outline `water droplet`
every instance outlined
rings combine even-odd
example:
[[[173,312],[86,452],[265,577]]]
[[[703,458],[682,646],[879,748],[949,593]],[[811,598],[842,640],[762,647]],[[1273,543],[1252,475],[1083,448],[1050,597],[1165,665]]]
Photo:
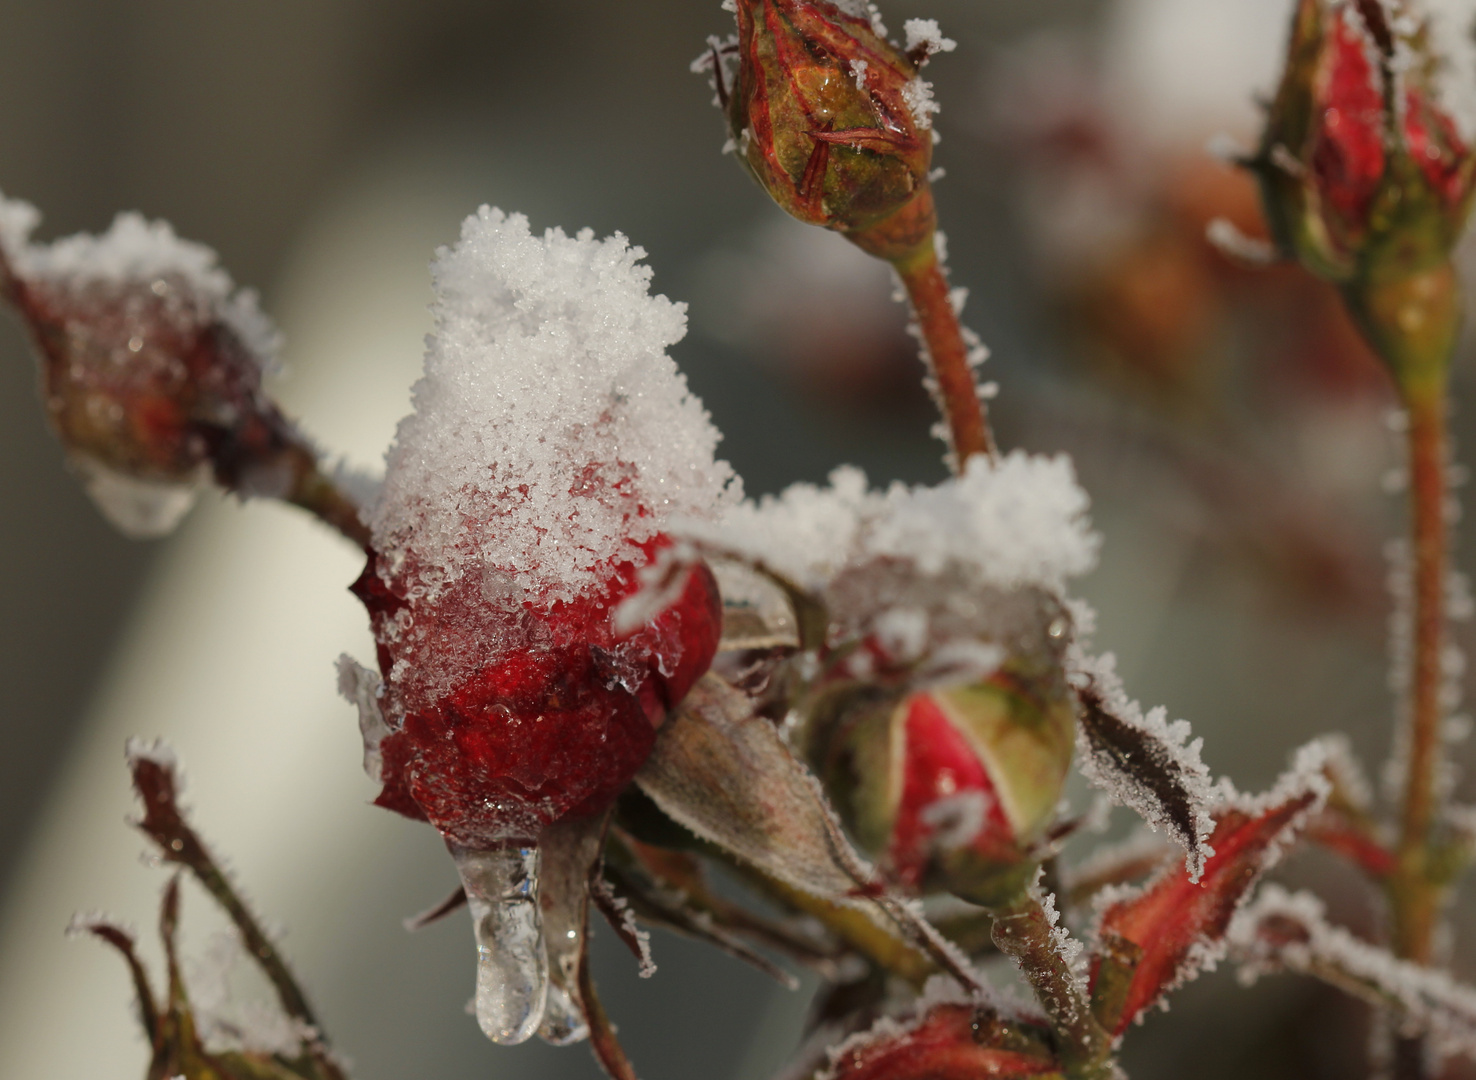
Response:
[[[478,955],[475,1006],[479,1026],[490,1039],[501,1044],[519,1044],[533,1035],[543,1022],[548,995],[548,963],[544,941],[538,893],[539,849],[517,847],[484,852],[451,846],[451,850],[468,897]]]
[[[1068,629],[1068,623],[1064,618],[1058,617],[1051,622],[1048,628],[1048,635],[1053,639],[1059,639],[1065,635]]]

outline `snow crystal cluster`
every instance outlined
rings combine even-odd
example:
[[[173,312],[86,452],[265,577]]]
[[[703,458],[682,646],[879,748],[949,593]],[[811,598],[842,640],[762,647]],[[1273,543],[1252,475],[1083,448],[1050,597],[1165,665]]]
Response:
[[[1069,458],[1030,456],[1018,450],[994,462],[980,455],[971,459],[964,474],[932,487],[909,487],[896,482],[886,491],[869,490],[864,472],[848,465],[832,472],[829,485],[795,484],[779,495],[733,505],[717,523],[683,522],[682,530],[695,539],[762,564],[807,589],[819,591],[845,567],[880,559],[906,560],[927,576],[962,568],[977,583],[1007,591],[1032,585],[1059,592],[1067,580],[1093,568],[1100,540],[1087,519],[1088,497],[1077,483]]]
[[[665,350],[685,335],[685,306],[648,292],[652,271],[638,262],[646,254],[620,234],[598,241],[588,229],[572,237],[555,228],[535,236],[524,216],[485,207],[465,221],[459,244],[439,251],[433,264],[435,333],[429,339],[423,376],[413,388],[414,412],[402,422],[388,457],[385,485],[370,515],[376,549],[390,559],[381,572],[408,576],[410,595],[433,598],[449,584],[471,574],[491,599],[555,601],[574,597],[598,583],[613,558],[631,556],[630,543],[651,539],[676,515],[703,521],[739,494],[730,466],[713,458],[719,435]]]

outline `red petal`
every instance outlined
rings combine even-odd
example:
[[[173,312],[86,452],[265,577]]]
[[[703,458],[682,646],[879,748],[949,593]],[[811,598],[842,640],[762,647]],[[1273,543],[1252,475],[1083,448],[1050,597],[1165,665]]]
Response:
[[[1334,23],[1329,56],[1316,102],[1323,112],[1313,137],[1311,164],[1322,197],[1350,228],[1361,229],[1366,225],[1369,209],[1383,177],[1385,165],[1384,134],[1384,104],[1377,75],[1368,55],[1368,45],[1363,35],[1349,25],[1346,13],[1340,13]]]

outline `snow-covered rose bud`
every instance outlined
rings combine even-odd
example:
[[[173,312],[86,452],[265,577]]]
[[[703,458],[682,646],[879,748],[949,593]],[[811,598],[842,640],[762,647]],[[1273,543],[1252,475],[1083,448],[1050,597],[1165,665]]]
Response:
[[[539,850],[554,825],[604,812],[646,759],[657,728],[713,659],[721,627],[721,605],[712,575],[703,563],[681,559],[673,574],[640,574],[671,545],[663,530],[673,515],[709,518],[736,487],[730,468],[712,456],[719,436],[664,350],[685,333],[684,307],[648,293],[651,272],[622,235],[597,241],[590,232],[531,234],[526,219],[485,208],[464,223],[460,244],[440,252],[434,264],[436,327],[414,395],[415,412],[400,424],[380,499],[371,513],[373,555],[355,590],[369,608],[383,681],[350,666],[346,682],[360,705],[368,768],[384,785],[379,804],[434,824],[455,855],[471,901],[482,961],[477,998],[479,1020],[491,1038],[516,1043],[538,1030],[547,999],[553,1008],[538,912]],[[637,626],[617,617],[617,608],[643,587],[656,589]]]
[[[1335,282],[1403,277],[1444,262],[1462,231],[1471,206],[1476,160],[1439,100],[1434,80],[1439,61],[1431,55],[1425,29],[1391,22],[1383,3],[1300,0],[1295,11],[1287,62],[1253,166],[1260,180],[1269,221],[1278,246],[1316,273]]]
[[[802,221],[839,231],[872,254],[896,261],[930,240],[936,217],[928,178],[932,149],[932,116],[937,107],[918,69],[932,51],[952,45],[934,34],[908,54],[891,43],[867,6],[850,0],[737,0],[736,76],[730,91],[721,49],[712,58],[737,155],[781,207]]]
[[[39,216],[29,205],[0,197],[0,298],[10,302],[28,327],[40,359],[41,389],[50,421],[102,511],[124,532],[143,537],[167,533],[192,503],[196,489],[211,478],[239,494],[283,498],[321,508],[324,492],[305,489],[322,482],[313,451],[262,390],[262,374],[276,351],[276,335],[249,292],[237,292],[209,249],[177,238],[168,226],[123,213],[102,236],[77,235],[45,246],[29,240]],[[348,532],[355,518],[352,506],[340,505],[324,514]]]
[[[796,712],[794,739],[858,840],[903,882],[922,889],[944,888],[982,899],[1021,883],[1032,865],[1033,851],[1059,800],[1074,746],[1075,716],[1062,667],[1073,624],[1059,597],[1066,581],[1094,565],[1097,541],[1086,517],[1087,501],[1067,461],[1014,453],[997,460],[971,458],[963,475],[935,486],[869,491],[859,469],[837,469],[826,488],[797,484],[778,497],[735,507],[717,527],[695,531],[701,538],[751,559],[815,595],[829,615],[827,639],[804,664],[815,673]]]

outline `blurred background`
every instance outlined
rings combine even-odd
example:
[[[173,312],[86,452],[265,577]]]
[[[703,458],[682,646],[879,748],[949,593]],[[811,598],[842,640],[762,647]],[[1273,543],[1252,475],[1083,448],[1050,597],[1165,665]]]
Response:
[[[839,240],[786,220],[720,150],[725,133],[704,81],[687,70],[707,35],[731,29],[716,0],[308,0],[294,4],[213,0],[0,0],[0,189],[44,211],[43,238],[105,227],[116,210],[137,209],[216,249],[238,282],[258,288],[288,338],[275,392],[325,446],[363,467],[376,467],[419,368],[431,253],[480,202],[526,212],[534,225],[624,232],[649,251],[657,289],[691,304],[691,333],[674,353],[726,436],[723,449],[755,496],[855,461],[879,483],[944,476],[913,348],[886,274]],[[886,18],[935,17],[960,46],[928,68],[941,102],[938,197],[956,283],[971,289],[966,318],[992,348],[996,423],[1004,445],[1074,455],[1106,540],[1101,567],[1079,587],[1101,612],[1097,646],[1116,651],[1131,692],[1193,722],[1211,766],[1249,790],[1266,785],[1307,737],[1341,727],[1374,770],[1387,751],[1385,543],[1401,531],[1387,380],[1347,327],[1331,293],[1292,270],[1240,270],[1204,243],[1205,223],[1224,215],[1254,235],[1260,226],[1251,184],[1203,151],[1215,134],[1254,139],[1254,92],[1273,86],[1290,0],[893,0]],[[207,499],[168,542],[138,545],[115,536],[86,501],[45,426],[20,328],[0,323],[0,1075],[45,1078],[140,1077],[145,1053],[131,1026],[124,968],[95,943],[61,936],[73,910],[104,908],[150,931],[163,875],[140,864],[120,749],[126,735],[168,736],[185,763],[194,816],[264,913],[287,928],[286,948],[361,1080],[598,1076],[584,1049],[492,1048],[461,1009],[472,987],[472,941],[461,916],[410,937],[398,920],[443,897],[456,878],[433,833],[368,805],[353,709],[334,695],[333,661],[343,651],[372,656],[362,613],[344,589],[360,568],[342,543],[291,510]],[[778,1071],[802,1029],[805,1001],[726,959],[658,934],[656,979],[644,983],[604,934],[596,973],[642,1077],[760,1080]],[[1247,994],[1226,971],[1202,980],[1128,1041],[1133,1076],[1262,1077],[1360,1076],[1366,1017],[1310,984],[1281,978]],[[1375,924],[1370,898],[1339,864],[1298,857],[1283,874],[1328,891],[1334,917],[1365,932]],[[203,899],[186,895],[186,952],[204,952],[214,923]],[[1470,356],[1456,369],[1457,437],[1470,446]],[[1460,911],[1452,946],[1459,970],[1476,972],[1471,910]],[[1440,17],[1461,29],[1472,0],[1447,0]]]

